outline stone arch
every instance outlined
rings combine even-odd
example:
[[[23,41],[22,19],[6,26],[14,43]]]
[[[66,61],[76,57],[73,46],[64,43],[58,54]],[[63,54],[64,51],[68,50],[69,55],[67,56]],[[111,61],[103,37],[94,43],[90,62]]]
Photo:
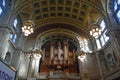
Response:
[[[108,53],[106,56],[107,63],[109,67],[111,67],[115,64],[114,60],[113,55],[112,53]]]
[[[11,57],[11,53],[9,52],[7,52],[4,60],[5,62],[10,63]]]
[[[113,0],[107,0],[106,3],[107,13],[112,13],[113,11],[113,4],[114,6]]]

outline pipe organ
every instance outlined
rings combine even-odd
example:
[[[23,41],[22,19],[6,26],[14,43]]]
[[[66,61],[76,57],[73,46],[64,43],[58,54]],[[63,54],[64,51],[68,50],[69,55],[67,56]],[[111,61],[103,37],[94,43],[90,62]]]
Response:
[[[61,44],[63,43],[60,42],[57,43],[57,46],[55,46],[55,43],[51,42],[50,51],[50,65],[61,65],[66,64],[64,65],[68,64],[68,49],[69,45],[68,47],[68,41],[64,41],[63,44],[63,47]]]
[[[68,40],[62,40],[58,41],[57,40],[53,41],[50,41],[52,42],[48,43],[49,45],[44,46],[44,48],[42,49],[44,53],[43,52],[44,56],[44,60],[42,64],[42,71],[45,71],[46,73],[46,70],[51,71],[51,70],[54,71],[63,71],[67,72],[65,71],[69,72],[69,70],[74,72],[75,70],[76,72],[76,68],[75,64],[76,66],[75,51],[76,51],[75,47],[73,47]],[[73,67],[70,67],[71,66]]]

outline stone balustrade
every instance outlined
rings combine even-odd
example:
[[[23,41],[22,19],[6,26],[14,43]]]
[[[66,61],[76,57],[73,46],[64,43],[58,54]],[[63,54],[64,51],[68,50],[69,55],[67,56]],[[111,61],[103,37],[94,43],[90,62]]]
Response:
[[[36,77],[32,78],[28,78],[27,80],[60,80],[58,79],[63,80],[81,80],[80,74],[78,73],[72,73],[58,72],[51,72],[49,73],[38,73],[37,72]]]

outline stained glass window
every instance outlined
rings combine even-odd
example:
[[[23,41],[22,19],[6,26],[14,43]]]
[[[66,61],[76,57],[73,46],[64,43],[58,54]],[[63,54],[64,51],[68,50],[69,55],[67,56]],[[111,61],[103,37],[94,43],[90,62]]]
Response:
[[[117,9],[117,4],[118,3],[114,2],[114,11],[118,10]]]
[[[13,24],[16,29],[17,27],[18,21],[19,20],[15,19]]]
[[[114,8],[113,6],[114,10],[112,11],[114,11],[114,15],[117,21],[120,22],[120,0],[114,0]]]
[[[120,23],[120,11],[118,11],[116,15]]]
[[[0,8],[0,15],[1,15],[3,11],[1,7]]]
[[[5,1],[6,0],[3,0],[2,4],[5,8],[5,3],[6,5]]]
[[[10,39],[13,40],[11,41],[15,43],[17,38],[17,35],[15,34],[10,34]]]
[[[106,34],[107,30],[105,30],[103,34],[105,42],[106,42],[110,39],[109,38]]]
[[[10,37],[13,43],[15,43],[17,38],[17,34],[11,34]],[[16,19],[18,18],[14,19],[13,24],[13,26],[15,29],[16,30],[18,26],[18,19]]]
[[[103,47],[105,44],[104,38],[103,35],[101,35],[100,39],[101,41]]]
[[[117,3],[120,4],[120,0],[117,0]]]
[[[96,39],[97,49],[101,49],[101,47],[100,40],[98,39]]]
[[[1,16],[5,7],[5,0],[0,0],[0,16]]]
[[[17,37],[17,35],[15,33],[13,37],[13,41],[15,44]]]
[[[105,28],[105,23],[103,19],[100,24],[100,25],[102,32]]]
[[[100,47],[103,46],[104,46],[109,39],[109,38],[106,34],[107,31],[105,22],[104,21],[103,19],[100,24],[100,26],[102,33],[100,37],[101,38],[96,39],[97,50],[98,49],[102,48]]]

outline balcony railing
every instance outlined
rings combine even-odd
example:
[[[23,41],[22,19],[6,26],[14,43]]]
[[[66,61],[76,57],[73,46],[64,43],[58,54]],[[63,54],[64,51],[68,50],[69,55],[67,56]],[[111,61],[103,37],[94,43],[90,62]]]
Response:
[[[28,80],[33,80],[31,79],[36,80],[34,79],[39,80],[49,80],[47,79],[52,80],[60,80],[58,79],[63,80],[81,80],[80,74],[78,73],[72,73],[58,72],[52,72],[48,73],[38,73],[37,72],[36,77],[27,79]]]

